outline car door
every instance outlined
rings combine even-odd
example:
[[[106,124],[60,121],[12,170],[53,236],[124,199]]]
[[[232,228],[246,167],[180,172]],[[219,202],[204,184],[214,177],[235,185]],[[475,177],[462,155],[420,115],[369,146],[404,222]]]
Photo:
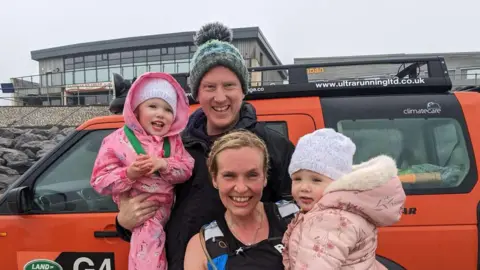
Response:
[[[71,137],[47,159],[40,162],[30,175],[25,176],[17,186],[28,186],[31,190],[33,200],[30,209],[27,213],[19,215],[8,214],[5,200],[0,199],[0,231],[0,246],[2,261],[2,269],[30,269],[115,270],[126,270],[128,257],[128,243],[118,238],[115,229],[115,215],[118,210],[116,204],[107,196],[99,196],[90,186],[90,177],[95,159],[103,138],[114,130],[94,130],[90,131],[78,131]]]

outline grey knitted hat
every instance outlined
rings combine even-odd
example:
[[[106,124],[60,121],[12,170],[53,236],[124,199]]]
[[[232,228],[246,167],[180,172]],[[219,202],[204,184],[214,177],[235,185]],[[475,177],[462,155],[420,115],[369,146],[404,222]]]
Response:
[[[218,22],[206,23],[194,36],[194,42],[198,47],[191,61],[191,67],[189,79],[189,86],[191,90],[193,98],[197,100],[198,88],[201,80],[205,73],[215,66],[221,65],[227,67],[235,73],[241,82],[243,93],[246,94],[248,89],[249,73],[243,57],[239,51],[231,42],[233,38],[233,33],[228,27]]]

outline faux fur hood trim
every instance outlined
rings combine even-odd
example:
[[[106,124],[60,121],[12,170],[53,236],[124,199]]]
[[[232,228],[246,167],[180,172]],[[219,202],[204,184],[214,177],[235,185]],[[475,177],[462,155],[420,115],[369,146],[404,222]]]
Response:
[[[364,191],[373,189],[383,185],[398,174],[398,171],[395,160],[388,156],[384,155],[380,155],[365,162],[353,166],[352,171],[332,183],[325,189],[324,194],[330,193],[336,191]]]

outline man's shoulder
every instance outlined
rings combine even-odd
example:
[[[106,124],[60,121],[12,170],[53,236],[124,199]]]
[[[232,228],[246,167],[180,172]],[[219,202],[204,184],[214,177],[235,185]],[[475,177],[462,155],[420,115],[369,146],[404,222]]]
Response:
[[[257,122],[255,126],[252,131],[253,132],[257,135],[264,139],[267,144],[279,144],[277,143],[291,144],[290,140],[284,135],[281,133],[273,129],[268,127],[265,122]]]

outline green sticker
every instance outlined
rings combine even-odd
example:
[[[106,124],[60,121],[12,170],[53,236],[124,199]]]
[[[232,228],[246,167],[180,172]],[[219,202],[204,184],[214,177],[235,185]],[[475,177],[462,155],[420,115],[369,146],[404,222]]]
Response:
[[[54,261],[46,259],[37,259],[29,262],[24,266],[24,270],[63,270],[62,266],[57,263]]]

